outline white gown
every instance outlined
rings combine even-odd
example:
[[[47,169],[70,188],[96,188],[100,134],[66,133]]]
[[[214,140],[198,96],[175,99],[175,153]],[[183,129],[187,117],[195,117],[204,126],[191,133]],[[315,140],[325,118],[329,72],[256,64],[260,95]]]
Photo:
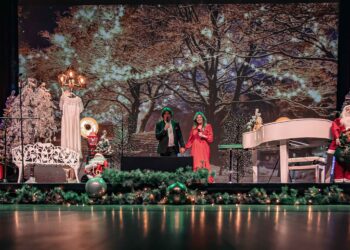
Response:
[[[82,158],[81,147],[80,121],[80,114],[83,110],[83,104],[81,98],[77,96],[71,97],[69,92],[63,92],[63,93],[60,99],[60,109],[62,110],[61,133],[61,147],[68,148],[75,151],[79,153]]]

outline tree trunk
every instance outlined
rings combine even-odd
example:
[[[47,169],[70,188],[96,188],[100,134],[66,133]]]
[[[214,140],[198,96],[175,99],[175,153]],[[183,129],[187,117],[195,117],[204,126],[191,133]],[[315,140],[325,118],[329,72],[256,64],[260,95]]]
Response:
[[[145,132],[145,129],[148,121],[151,116],[154,109],[155,103],[155,101],[151,101],[151,104],[149,109],[142,120],[141,121],[140,127],[139,131],[140,133]]]
[[[138,113],[140,112],[137,112],[129,114],[128,121],[128,127],[127,125],[128,131],[128,135],[130,138],[131,134],[137,133],[136,132],[137,125]]]
[[[211,124],[213,128],[214,140],[212,144],[211,145],[211,156],[212,154],[211,161],[214,163],[219,163],[218,145],[220,144],[221,138],[221,123],[220,119],[216,113],[215,115],[215,103],[210,103],[209,104],[206,108],[206,110],[208,122],[209,123]],[[214,98],[213,101],[214,102]]]
[[[139,112],[140,102],[140,92],[141,84],[134,83],[128,82],[129,86],[130,92],[133,98],[133,101],[131,107],[131,113],[129,114],[128,121],[128,137],[129,137],[137,131],[137,124],[138,118],[140,111]]]

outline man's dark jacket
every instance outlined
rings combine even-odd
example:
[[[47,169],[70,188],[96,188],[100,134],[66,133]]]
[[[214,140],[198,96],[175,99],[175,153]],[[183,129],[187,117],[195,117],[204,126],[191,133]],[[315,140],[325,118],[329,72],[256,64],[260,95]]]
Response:
[[[156,132],[156,138],[159,142],[157,151],[159,154],[166,153],[168,145],[169,139],[167,130],[164,130],[165,124],[166,124],[164,120],[160,120],[156,125],[156,129],[155,134]],[[173,129],[174,139],[174,143],[176,150],[177,153],[179,153],[179,144],[181,148],[182,147],[186,147],[185,146],[181,130],[178,122],[171,120],[171,124]]]

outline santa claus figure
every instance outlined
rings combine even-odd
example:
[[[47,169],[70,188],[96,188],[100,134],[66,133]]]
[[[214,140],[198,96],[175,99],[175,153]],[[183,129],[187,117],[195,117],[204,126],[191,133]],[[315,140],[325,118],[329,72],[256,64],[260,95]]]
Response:
[[[328,151],[329,154],[334,154],[335,150],[339,147],[340,147],[344,146],[341,141],[340,139],[341,135],[346,133],[350,128],[350,105],[346,105],[343,109],[341,114],[340,117],[335,119],[332,124],[331,129],[333,139]],[[337,160],[335,163],[334,172],[334,181],[337,183],[346,182],[350,182],[350,170],[349,166],[345,165]]]

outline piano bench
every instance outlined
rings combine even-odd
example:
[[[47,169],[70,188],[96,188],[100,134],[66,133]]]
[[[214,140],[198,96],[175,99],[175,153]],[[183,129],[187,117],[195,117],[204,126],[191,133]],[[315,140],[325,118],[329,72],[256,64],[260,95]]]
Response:
[[[317,163],[326,164],[326,162],[327,162],[325,158],[317,156],[313,156],[309,157],[299,157],[289,158],[288,161],[289,164],[295,164],[311,162],[315,164]]]
[[[289,172],[292,171],[311,170],[315,170],[315,179],[316,183],[320,183],[318,182],[324,183],[325,181],[325,174],[326,168],[325,170],[326,159],[325,159],[321,157],[299,157],[297,158],[289,158],[288,161],[289,165],[288,168]]]

